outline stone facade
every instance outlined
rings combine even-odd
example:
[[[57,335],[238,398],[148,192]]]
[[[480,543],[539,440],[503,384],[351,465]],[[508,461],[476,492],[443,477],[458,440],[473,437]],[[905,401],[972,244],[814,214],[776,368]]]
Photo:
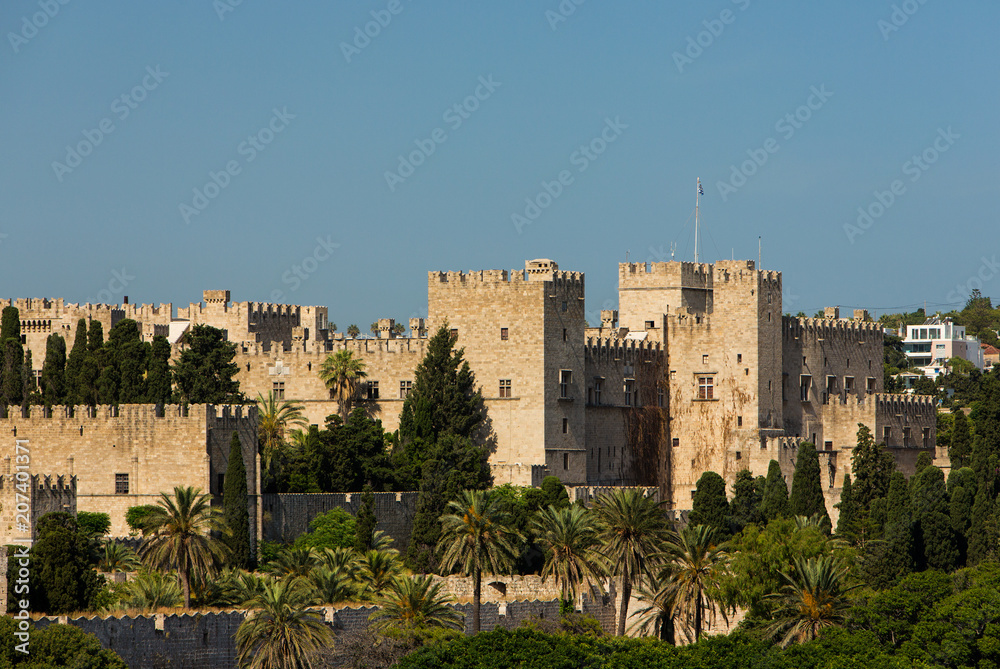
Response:
[[[123,405],[119,406],[33,407],[27,416],[20,408],[9,407],[0,421],[0,430],[8,435],[9,443],[0,463],[0,475],[4,476],[4,486],[16,470],[15,440],[30,449],[31,472],[52,472],[75,478],[76,509],[83,511],[105,512],[111,516],[111,536],[126,536],[130,532],[124,517],[128,507],[156,503],[161,492],[172,493],[174,486],[194,486],[221,498],[232,433],[237,432],[241,440],[251,502],[251,518],[258,518],[256,503],[259,486],[256,445],[257,420],[255,407],[199,405]]]
[[[76,477],[31,475],[24,471],[20,477],[16,473],[0,475],[0,545],[4,545],[36,539],[37,522],[40,517],[51,512],[67,512],[75,515],[77,511],[77,482]],[[27,530],[23,521],[27,515]],[[25,503],[28,511],[23,513]]]

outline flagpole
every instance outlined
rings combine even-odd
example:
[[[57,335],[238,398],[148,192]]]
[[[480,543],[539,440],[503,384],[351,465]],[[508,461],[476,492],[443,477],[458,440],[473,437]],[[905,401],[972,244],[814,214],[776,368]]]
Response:
[[[696,198],[696,209],[695,232],[694,259],[695,263],[699,263],[698,244],[699,222],[699,200],[701,189],[700,182],[700,178],[697,179]]]

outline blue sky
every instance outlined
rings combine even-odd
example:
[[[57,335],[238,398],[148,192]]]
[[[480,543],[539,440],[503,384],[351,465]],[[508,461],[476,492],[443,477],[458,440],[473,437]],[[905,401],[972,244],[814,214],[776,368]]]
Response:
[[[611,2],[466,3],[375,0],[355,3],[266,3],[255,0],[182,3],[7,0],[0,7],[0,90],[4,91],[0,129],[0,296],[188,304],[206,289],[230,288],[234,299],[328,306],[338,326],[426,314],[426,271],[523,267],[525,258],[547,257],[586,275],[590,319],[616,302],[617,262],[670,258],[692,260],[695,179],[703,180],[701,259],[756,258],[761,236],[764,267],[784,272],[784,310],[812,312],[828,304],[875,309],[947,308],[975,287],[1000,297],[1000,269],[995,262],[1000,154],[997,27],[1000,7],[986,0],[810,3],[717,0],[697,3]]]

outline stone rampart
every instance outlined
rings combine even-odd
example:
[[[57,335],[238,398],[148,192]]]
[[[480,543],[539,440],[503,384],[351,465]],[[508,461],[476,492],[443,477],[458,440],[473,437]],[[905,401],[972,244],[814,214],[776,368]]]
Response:
[[[307,531],[309,522],[318,515],[339,507],[356,516],[361,504],[362,493],[270,493],[262,495],[263,521],[263,537],[265,541],[289,542]],[[393,539],[393,547],[404,552],[410,542],[418,492],[400,492],[396,493],[374,493],[374,512],[378,520],[377,528]]]

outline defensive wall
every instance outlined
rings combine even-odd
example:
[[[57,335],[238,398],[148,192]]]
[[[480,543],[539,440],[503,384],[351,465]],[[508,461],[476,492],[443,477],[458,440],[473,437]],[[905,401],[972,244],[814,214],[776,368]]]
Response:
[[[221,495],[229,454],[229,442],[234,431],[239,435],[246,467],[252,519],[257,519],[256,500],[258,485],[256,407],[201,405],[148,405],[31,407],[28,412],[19,407],[6,407],[5,415],[0,415],[0,431],[9,436],[0,463],[0,475],[16,475],[15,439],[30,450],[30,472],[65,475],[76,479],[76,505],[78,510],[108,513],[111,519],[111,536],[126,536],[130,532],[124,517],[129,506],[155,504],[162,492],[172,493],[174,486],[193,486],[213,495]],[[259,521],[251,529],[251,536],[258,535]]]
[[[340,507],[355,517],[361,505],[362,493],[266,493],[261,496],[263,513],[263,540],[268,541],[289,542],[308,531],[308,523],[320,514]],[[378,522],[376,528],[393,539],[392,547],[404,552],[409,544],[419,492],[374,492],[374,512]]]
[[[53,512],[67,512],[75,515],[77,511],[77,479],[71,476],[50,476],[21,472],[27,476],[18,477],[16,467],[14,473],[0,475],[0,545],[9,545],[16,539],[36,539],[37,520],[45,514]],[[18,511],[24,509],[25,496],[28,498],[29,510],[27,514],[28,524],[26,529],[22,518],[18,518]]]

